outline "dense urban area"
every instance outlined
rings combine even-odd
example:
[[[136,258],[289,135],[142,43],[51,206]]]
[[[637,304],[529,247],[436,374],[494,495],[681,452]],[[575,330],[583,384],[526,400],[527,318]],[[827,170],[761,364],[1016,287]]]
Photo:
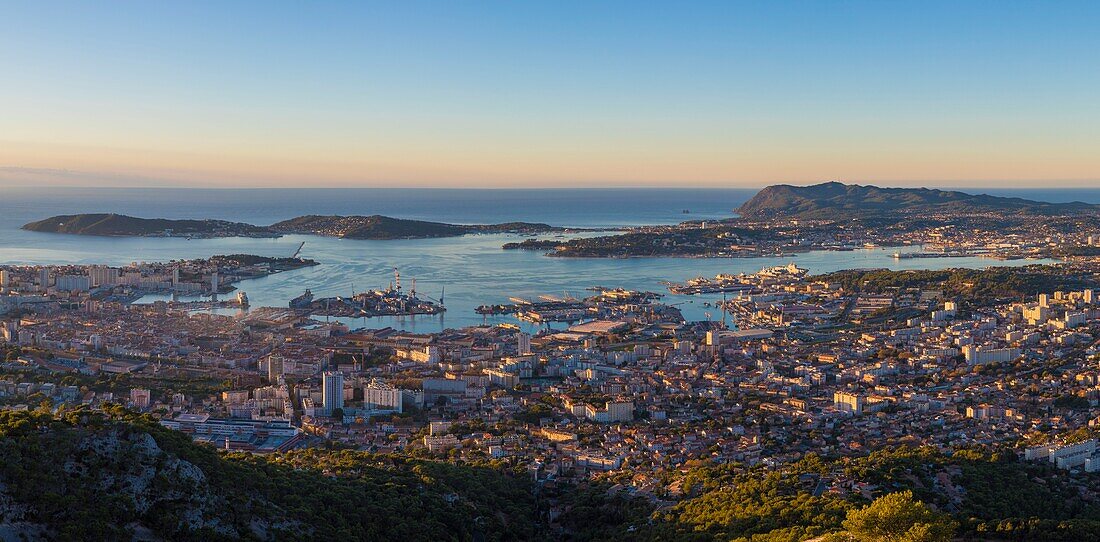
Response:
[[[1095,217],[1043,220],[1034,215],[1001,229],[945,226],[934,216],[920,227],[846,230],[833,223],[774,217],[721,240],[726,250],[740,250],[745,238],[801,239],[800,246],[920,245],[919,258],[982,254],[1008,258],[1059,255],[1059,264],[922,271],[855,269],[814,276],[795,264],[664,285],[678,295],[722,293],[706,320],[690,321],[659,292],[580,284],[589,297],[546,296],[478,307],[485,315],[514,315],[516,321],[422,334],[386,328],[355,328],[317,315],[435,314],[445,307],[401,284],[398,272],[388,289],[321,301],[308,292],[280,307],[250,307],[245,293],[231,294],[240,281],[315,265],[312,260],[238,255],[132,265],[1,266],[0,274],[0,449],[0,532],[63,539],[359,539],[788,540],[1085,540],[1100,533],[1100,228],[1061,227],[1095,223]],[[704,225],[690,222],[660,229],[671,252],[683,253]],[[884,532],[889,514],[904,514],[923,537]],[[172,294],[173,301],[138,302],[148,294]],[[744,250],[788,252],[783,243]]]

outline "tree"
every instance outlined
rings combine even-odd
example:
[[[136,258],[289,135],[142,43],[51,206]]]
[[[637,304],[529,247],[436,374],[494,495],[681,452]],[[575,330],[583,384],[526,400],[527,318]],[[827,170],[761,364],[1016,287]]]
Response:
[[[861,542],[950,542],[958,525],[949,515],[933,510],[920,501],[914,499],[911,490],[881,496],[863,509],[849,511],[843,525],[847,532],[849,539]],[[838,536],[837,540],[845,540]]]

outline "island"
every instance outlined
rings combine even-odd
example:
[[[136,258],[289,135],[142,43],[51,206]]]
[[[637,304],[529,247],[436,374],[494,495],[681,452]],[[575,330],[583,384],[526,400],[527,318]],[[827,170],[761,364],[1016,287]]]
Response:
[[[21,228],[28,231],[99,236],[214,238],[231,237],[277,237],[287,234],[306,234],[353,239],[379,240],[451,237],[482,233],[516,233],[527,234],[576,231],[540,223],[512,222],[497,224],[454,224],[394,218],[380,215],[360,216],[338,216],[306,215],[279,222],[269,226],[259,226],[245,223],[211,219],[195,220],[188,219],[180,220],[153,218],[141,218],[117,214],[96,213],[92,214],[61,215],[26,224]]]
[[[379,215],[363,216],[338,216],[307,215],[276,223],[269,227],[274,231],[282,233],[307,234],[353,239],[366,239],[377,240],[452,237],[478,233],[520,233],[527,234],[565,231],[565,229],[539,223],[514,222],[484,225],[466,225],[393,218]]]
[[[278,237],[271,229],[244,223],[210,219],[196,220],[185,219],[181,220],[140,218],[111,213],[93,213],[91,214],[61,215],[26,224],[21,228],[28,231],[100,236],[149,237],[174,236],[206,238],[229,237]]]

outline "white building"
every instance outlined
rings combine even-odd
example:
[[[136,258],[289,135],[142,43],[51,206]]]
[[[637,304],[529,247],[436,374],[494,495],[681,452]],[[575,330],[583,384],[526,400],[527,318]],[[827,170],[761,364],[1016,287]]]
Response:
[[[1065,469],[1070,469],[1079,466],[1083,466],[1088,458],[1092,456],[1096,450],[1097,439],[1090,439],[1076,444],[1061,447],[1051,451],[1049,458],[1058,468]]]
[[[1013,361],[1021,356],[1021,350],[1018,348],[1009,348],[987,349],[973,345],[968,345],[963,348],[964,356],[968,364],[973,365],[992,363],[1001,363]]]
[[[377,379],[373,379],[363,390],[364,396],[363,400],[365,409],[380,411],[402,412],[402,391],[385,382]]]
[[[61,275],[56,278],[56,289],[63,291],[86,291],[90,290],[92,285],[90,277],[78,275]]]

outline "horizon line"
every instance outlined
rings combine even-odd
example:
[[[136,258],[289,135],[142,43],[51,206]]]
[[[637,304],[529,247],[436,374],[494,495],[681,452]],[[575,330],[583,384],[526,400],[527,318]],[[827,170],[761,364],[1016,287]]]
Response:
[[[209,185],[162,185],[140,186],[121,184],[92,185],[86,184],[12,184],[0,183],[0,189],[81,189],[110,190],[207,190],[230,191],[277,190],[441,190],[466,191],[544,191],[559,190],[582,191],[607,190],[759,190],[772,186],[793,186],[804,187],[836,182],[846,185],[874,186],[880,188],[926,189],[948,191],[985,190],[1010,191],[1017,190],[1100,190],[1100,186],[1069,185],[1061,184],[1051,185],[1049,181],[1036,180],[1036,184],[1014,186],[964,185],[925,184],[918,181],[879,183],[860,181],[825,180],[812,182],[781,182],[761,184],[727,186],[710,184],[686,185],[681,184],[599,185],[576,186],[572,185],[550,186],[466,186],[420,185],[407,186],[389,184],[375,185],[259,185],[219,186]],[[972,180],[967,182],[1006,182],[993,179],[989,180]]]

